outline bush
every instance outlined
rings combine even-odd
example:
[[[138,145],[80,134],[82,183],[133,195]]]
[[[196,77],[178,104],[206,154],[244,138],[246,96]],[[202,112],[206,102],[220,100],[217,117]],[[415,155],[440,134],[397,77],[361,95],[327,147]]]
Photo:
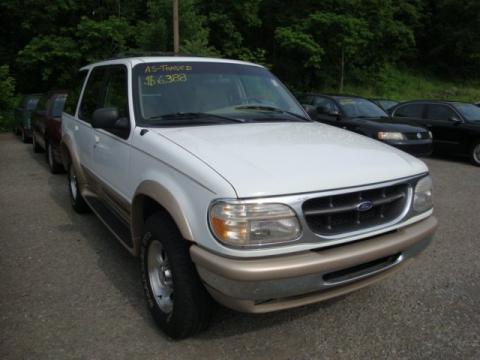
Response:
[[[10,130],[13,124],[13,111],[17,100],[15,96],[15,82],[14,78],[10,75],[9,66],[7,65],[2,65],[0,68],[0,131],[5,131]]]

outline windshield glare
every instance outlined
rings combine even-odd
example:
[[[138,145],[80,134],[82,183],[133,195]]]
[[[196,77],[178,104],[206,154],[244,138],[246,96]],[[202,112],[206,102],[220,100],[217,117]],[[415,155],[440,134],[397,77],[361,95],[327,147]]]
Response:
[[[265,69],[257,66],[227,63],[199,62],[179,62],[177,63],[150,63],[140,64],[134,67],[133,75],[134,99],[138,120],[146,125],[154,121],[157,125],[162,116],[166,115],[192,113],[213,114],[234,117],[254,117],[259,118],[263,116],[276,117],[281,121],[281,113],[272,111],[273,108],[303,116],[303,110],[286,89],[281,82]]]
[[[377,105],[372,102],[365,99],[360,98],[356,98],[338,97],[337,100],[341,107],[343,112],[349,117],[387,117],[388,115]]]
[[[476,121],[480,122],[480,108],[472,104],[464,103],[455,103],[454,105],[457,110],[464,116],[467,121]]]

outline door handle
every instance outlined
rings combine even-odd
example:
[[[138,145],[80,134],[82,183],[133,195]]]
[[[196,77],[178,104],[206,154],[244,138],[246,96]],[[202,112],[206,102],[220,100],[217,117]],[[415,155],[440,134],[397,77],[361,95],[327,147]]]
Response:
[[[78,125],[75,125],[74,128],[75,131],[78,131],[79,129]]]
[[[100,137],[96,135],[95,136],[95,143],[99,143],[100,141]]]

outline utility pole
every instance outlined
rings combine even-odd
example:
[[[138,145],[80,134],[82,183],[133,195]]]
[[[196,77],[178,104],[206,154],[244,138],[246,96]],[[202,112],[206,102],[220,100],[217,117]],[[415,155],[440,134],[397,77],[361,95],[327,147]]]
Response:
[[[178,1],[180,0],[173,0],[173,27],[174,49],[174,53],[177,54],[179,53],[179,24],[178,5]]]

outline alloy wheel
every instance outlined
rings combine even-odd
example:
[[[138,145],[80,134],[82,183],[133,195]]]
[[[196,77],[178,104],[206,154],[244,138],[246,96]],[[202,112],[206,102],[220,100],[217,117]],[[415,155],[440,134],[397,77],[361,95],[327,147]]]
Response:
[[[171,268],[166,254],[161,243],[157,240],[153,240],[150,244],[148,253],[147,264],[149,280],[153,295],[157,304],[162,311],[167,314],[171,313],[173,310],[173,280]]]

